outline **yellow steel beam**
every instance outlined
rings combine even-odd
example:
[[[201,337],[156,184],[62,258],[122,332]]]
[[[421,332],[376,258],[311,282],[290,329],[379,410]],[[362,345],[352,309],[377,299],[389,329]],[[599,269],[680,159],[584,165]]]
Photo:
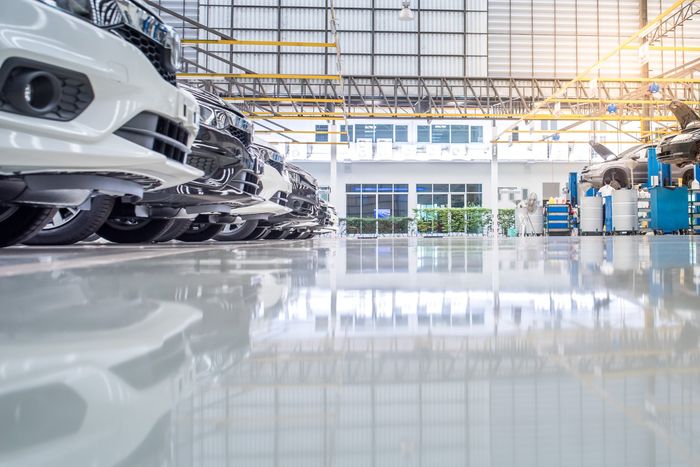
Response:
[[[212,79],[223,78],[228,79],[237,78],[260,79],[292,79],[337,81],[341,80],[340,76],[334,75],[318,75],[296,74],[264,74],[248,73],[244,74],[236,73],[179,73],[176,78],[185,79]]]
[[[497,141],[493,141],[492,144],[553,144],[589,144],[589,141],[565,141],[537,140],[533,140],[525,141],[521,140],[517,141],[505,141],[499,140]],[[629,142],[637,142],[635,141],[626,141]],[[621,141],[621,143],[625,143],[625,141]]]
[[[620,131],[614,130],[572,130],[562,129],[560,130],[512,130],[508,133],[523,133],[546,134],[553,134],[557,133],[562,134],[589,134],[593,133],[598,134],[620,134]],[[664,134],[675,133],[670,131],[660,130],[653,130],[648,133]],[[633,129],[634,130],[625,130],[625,132],[632,133],[647,133],[645,131]]]
[[[649,46],[649,50],[656,51],[675,51],[696,52],[700,52],[700,47],[680,46]],[[641,47],[638,45],[628,45],[623,48],[626,50],[635,50]]]
[[[636,104],[645,105],[667,105],[671,103],[671,100],[640,99],[610,99],[604,98],[600,99],[590,98],[556,98],[551,100],[552,102],[571,103],[588,103],[592,104],[599,103],[603,104],[612,103],[627,104],[632,105]],[[682,101],[688,105],[700,105],[700,101]]]
[[[602,77],[598,78],[594,77],[593,78],[587,77],[577,77],[572,80],[572,82],[589,82],[596,79],[600,83],[608,82],[617,83],[667,83],[690,84],[695,84],[700,83],[700,79],[688,78],[668,78],[624,77]],[[540,102],[552,102],[556,97],[556,93]]]
[[[504,119],[523,118],[523,114],[497,114],[469,113],[445,113],[441,114],[427,113],[359,112],[349,112],[348,118],[424,118],[437,119],[441,118],[448,119]],[[607,121],[661,121],[676,122],[675,118],[671,116],[640,117],[631,115],[625,116],[614,115],[596,116],[577,114],[562,114],[558,115],[548,114],[535,114],[526,116],[528,120],[584,120]],[[328,113],[308,112],[301,115],[297,112],[258,113],[254,112],[248,114],[250,118],[279,119],[296,119],[300,120],[317,119],[326,119],[331,120],[344,118],[342,113]]]
[[[339,131],[324,131],[302,130],[256,130],[255,132],[256,134],[261,133],[287,134],[330,134],[347,135],[347,132]]]
[[[344,103],[343,99],[323,98],[306,98],[284,97],[265,97],[261,96],[257,97],[249,97],[226,97],[222,100],[235,102],[238,101],[243,101],[288,102],[297,103],[295,102],[322,103]]]
[[[281,41],[246,40],[215,39],[211,40],[207,39],[183,39],[181,44],[204,44],[227,45],[251,45],[266,46],[299,47],[309,47],[332,48],[336,47],[336,43],[316,42]]]

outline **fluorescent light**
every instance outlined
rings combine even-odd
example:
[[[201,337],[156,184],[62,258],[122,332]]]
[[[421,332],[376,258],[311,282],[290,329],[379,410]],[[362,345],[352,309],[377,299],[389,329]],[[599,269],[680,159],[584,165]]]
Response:
[[[402,8],[399,15],[399,20],[404,21],[410,21],[414,20],[414,14],[410,8],[410,0],[406,0],[408,1],[403,1],[402,6]]]

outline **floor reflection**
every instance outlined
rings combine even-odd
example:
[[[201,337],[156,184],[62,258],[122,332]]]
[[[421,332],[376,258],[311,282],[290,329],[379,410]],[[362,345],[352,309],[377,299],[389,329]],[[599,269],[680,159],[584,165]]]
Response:
[[[479,238],[339,240],[222,246],[96,266],[76,267],[74,255],[56,249],[54,269],[0,278],[0,427],[0,465],[292,465],[317,466],[690,465],[700,464],[700,293],[699,240],[692,237],[586,237],[489,240]],[[22,261],[14,250],[12,262]]]

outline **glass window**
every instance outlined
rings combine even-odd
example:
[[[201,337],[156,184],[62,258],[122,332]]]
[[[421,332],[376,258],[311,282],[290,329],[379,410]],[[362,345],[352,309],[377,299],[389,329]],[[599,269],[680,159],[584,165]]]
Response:
[[[419,192],[431,192],[432,190],[432,185],[430,184],[417,184],[416,187],[416,191]]]
[[[363,184],[362,187],[362,192],[365,193],[372,192],[376,192],[377,190],[377,184]]]
[[[511,134],[511,141],[515,142],[519,141],[519,135],[518,130],[519,132],[519,127],[517,126],[515,126],[512,131]]]
[[[481,126],[471,126],[470,129],[470,139],[472,143],[483,143],[483,127]]]
[[[352,142],[354,141],[354,137],[353,132],[354,128],[353,125],[348,125],[346,131],[346,126],[341,124],[340,129],[341,132],[345,132],[349,133],[347,135],[341,134],[340,137],[340,141],[343,142],[348,142],[348,139],[351,143]]]
[[[446,194],[435,194],[433,197],[433,201],[434,207],[439,208],[447,207],[448,205],[448,195]]]
[[[408,191],[408,184],[394,184],[394,192],[407,193]]]
[[[433,187],[433,192],[442,193],[447,193],[449,190],[449,185],[447,184],[434,184]]]
[[[429,143],[430,141],[430,137],[431,129],[429,125],[418,125],[417,128],[417,142],[420,143]]]
[[[361,211],[360,207],[361,195],[355,195],[347,194],[346,197],[346,205],[347,217],[361,217]]]
[[[465,184],[451,184],[450,187],[450,191],[454,193],[463,193],[466,191],[465,188]]]
[[[482,191],[482,185],[480,184],[467,184],[467,189],[466,191],[470,193],[481,193]]]
[[[376,124],[375,127],[375,136],[374,141],[382,140],[386,140],[393,141],[393,135],[394,129],[393,125],[389,124]]]
[[[378,187],[378,192],[385,193],[389,193],[393,192],[393,185],[391,184],[379,184]]]
[[[468,193],[467,196],[467,205],[470,206],[482,206],[482,195],[479,193]]]
[[[417,204],[418,208],[428,208],[432,207],[432,195],[430,194],[418,194],[417,197]]]
[[[376,194],[363,194],[361,202],[362,206],[361,213],[363,218],[375,218],[376,214],[375,212],[376,208]]]
[[[432,129],[431,140],[432,143],[441,144],[448,144],[450,141],[450,125],[432,125]]]
[[[350,193],[357,192],[355,193],[360,193],[361,191],[361,185],[359,184],[346,184],[346,192]]]
[[[357,142],[364,141],[374,141],[375,129],[375,125],[361,124],[355,124],[355,137]]]
[[[408,217],[408,194],[398,194],[394,196],[394,217]]]
[[[327,133],[325,134],[320,134],[316,133],[315,137],[315,141],[318,142],[328,142],[329,140],[329,136]],[[316,125],[315,127],[317,132],[328,132],[328,125]]]
[[[450,133],[451,143],[456,144],[465,143],[469,143],[469,126],[465,125],[450,125]]]
[[[464,208],[465,206],[465,195],[463,194],[452,194],[451,197],[451,207],[454,208]]]
[[[395,134],[394,141],[398,143],[408,143],[408,125],[395,125]]]
[[[385,217],[393,217],[393,195],[378,195],[378,218]]]

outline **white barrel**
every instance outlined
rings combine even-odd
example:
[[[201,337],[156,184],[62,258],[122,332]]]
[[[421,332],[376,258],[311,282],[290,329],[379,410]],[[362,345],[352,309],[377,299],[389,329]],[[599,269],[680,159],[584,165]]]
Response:
[[[612,200],[612,217],[613,231],[624,232],[633,232],[639,230],[638,205],[638,194],[636,190],[626,189],[622,189],[613,191]]]
[[[527,207],[518,207],[515,211],[515,223],[518,234],[533,235],[533,234],[540,235],[544,233],[544,217],[541,206],[536,208],[534,212],[528,212]]]
[[[584,196],[581,200],[579,210],[579,228],[581,233],[601,233],[603,230],[604,215],[603,214],[603,201],[602,197]]]

